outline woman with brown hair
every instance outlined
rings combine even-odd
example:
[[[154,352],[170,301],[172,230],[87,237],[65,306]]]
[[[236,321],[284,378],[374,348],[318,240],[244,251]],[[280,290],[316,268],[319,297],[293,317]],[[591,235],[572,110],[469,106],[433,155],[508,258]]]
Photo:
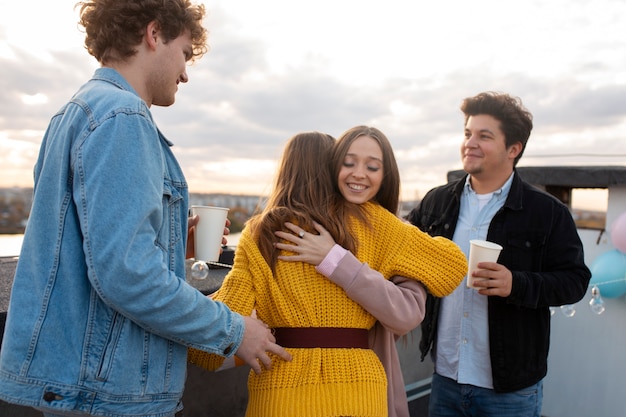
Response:
[[[396,340],[418,326],[424,318],[426,293],[419,282],[405,277],[395,276],[387,281],[379,272],[362,263],[363,255],[353,254],[334,242],[331,235],[318,226],[316,233],[305,233],[302,240],[281,232],[276,234],[290,241],[291,246],[278,244],[279,248],[292,252],[292,256],[279,257],[283,260],[308,262],[317,266],[317,270],[343,289],[347,295],[376,317],[377,323],[369,330],[369,344],[383,364],[388,381],[388,412],[390,417],[408,417],[409,413],[405,387],[396,346]],[[335,144],[331,158],[331,167],[335,192],[334,209],[347,225],[351,218],[357,218],[372,229],[373,235],[379,235],[376,231],[379,218],[393,218],[399,209],[400,175],[389,140],[379,129],[366,126],[356,126],[346,131]],[[439,288],[430,281],[441,283],[442,268],[448,268],[434,259],[441,255],[435,252],[429,256],[434,262],[430,270],[432,277],[422,276],[421,280],[436,292]],[[453,278],[450,285],[439,290],[449,293],[454,289],[456,282]],[[292,224],[286,224],[294,234],[299,234],[299,228]],[[415,253],[415,257],[429,257],[425,253]],[[384,246],[388,242],[380,241]]]
[[[214,298],[225,303],[233,310],[248,315],[255,311],[258,317],[272,328],[277,340],[293,357],[292,362],[274,361],[271,368],[258,375],[251,373],[248,381],[249,397],[247,416],[387,416],[387,379],[381,362],[369,345],[368,332],[378,319],[365,308],[348,296],[347,291],[317,271],[314,263],[296,261],[298,247],[292,241],[304,242],[315,236],[318,230],[342,247],[354,252],[361,272],[371,269],[387,280],[395,276],[420,280],[433,292],[441,294],[451,291],[459,284],[466,272],[466,258],[453,243],[445,239],[433,239],[416,228],[403,222],[376,202],[349,202],[343,207],[333,185],[336,181],[330,164],[334,141],[330,136],[315,132],[295,135],[288,143],[282,159],[273,192],[263,212],[249,221],[237,246],[233,268]],[[190,361],[208,369],[216,369],[222,364],[223,358],[191,350]],[[370,189],[364,184],[352,185],[354,189]]]

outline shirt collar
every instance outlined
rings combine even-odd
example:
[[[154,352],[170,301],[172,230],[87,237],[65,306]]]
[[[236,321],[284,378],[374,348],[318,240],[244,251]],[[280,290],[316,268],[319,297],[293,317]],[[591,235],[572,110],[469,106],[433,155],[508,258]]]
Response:
[[[514,175],[515,175],[515,171],[513,171],[507,180],[502,187],[492,193],[498,198],[508,195],[512,184]],[[465,179],[464,191],[467,193],[475,191],[471,188],[470,175],[467,175]]]

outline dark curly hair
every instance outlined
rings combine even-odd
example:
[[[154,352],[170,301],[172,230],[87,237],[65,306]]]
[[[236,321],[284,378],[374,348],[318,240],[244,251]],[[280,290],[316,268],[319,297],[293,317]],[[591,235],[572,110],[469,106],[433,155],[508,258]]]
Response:
[[[514,164],[516,165],[524,151],[533,126],[533,116],[523,105],[521,99],[504,93],[494,92],[483,92],[473,97],[469,97],[464,99],[460,108],[463,112],[465,116],[465,125],[469,117],[483,114],[492,116],[500,122],[500,127],[505,136],[505,145],[508,148],[518,142],[522,144],[522,149],[515,159]]]
[[[79,24],[83,26],[86,34],[85,41],[85,48],[101,63],[114,60],[123,60],[132,56],[137,52],[135,48],[141,41],[143,31],[150,22],[154,21],[158,22],[166,42],[175,39],[187,30],[190,32],[193,46],[193,52],[192,61],[204,55],[208,51],[207,40],[207,30],[201,25],[205,15],[204,4],[192,4],[190,0],[93,0],[78,2],[75,7],[80,7],[80,17]]]

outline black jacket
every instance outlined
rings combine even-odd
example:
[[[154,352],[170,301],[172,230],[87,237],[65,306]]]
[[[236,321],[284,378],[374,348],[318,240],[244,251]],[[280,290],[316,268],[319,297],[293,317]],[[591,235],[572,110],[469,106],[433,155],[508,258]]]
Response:
[[[487,239],[503,246],[498,262],[511,270],[513,279],[511,294],[505,298],[493,296],[488,299],[489,338],[494,391],[499,392],[511,392],[535,384],[546,375],[550,330],[550,307],[576,303],[585,295],[591,275],[584,263],[583,248],[575,224],[567,207],[555,198],[526,183],[515,173],[510,191],[504,206],[495,214],[489,226]],[[408,220],[432,236],[442,236],[452,239],[459,213],[460,200],[465,182],[465,178],[429,191],[418,206],[409,213]],[[434,344],[436,337],[440,300],[429,294],[426,306],[426,316],[421,326],[422,338],[420,345],[422,361]]]

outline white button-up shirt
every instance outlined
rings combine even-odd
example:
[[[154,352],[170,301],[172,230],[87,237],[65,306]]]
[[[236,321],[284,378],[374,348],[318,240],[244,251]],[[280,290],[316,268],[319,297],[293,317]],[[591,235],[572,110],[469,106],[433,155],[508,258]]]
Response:
[[[493,385],[490,359],[487,296],[481,295],[475,289],[467,288],[466,277],[462,284],[450,295],[442,299],[438,327],[435,363],[435,369],[438,374],[455,380],[460,383],[492,389]],[[479,195],[472,190],[468,177],[461,198],[459,216],[453,239],[469,259],[470,239],[486,240],[489,225],[493,217],[503,205],[508,195],[514,174],[512,174],[502,188],[492,193]]]

